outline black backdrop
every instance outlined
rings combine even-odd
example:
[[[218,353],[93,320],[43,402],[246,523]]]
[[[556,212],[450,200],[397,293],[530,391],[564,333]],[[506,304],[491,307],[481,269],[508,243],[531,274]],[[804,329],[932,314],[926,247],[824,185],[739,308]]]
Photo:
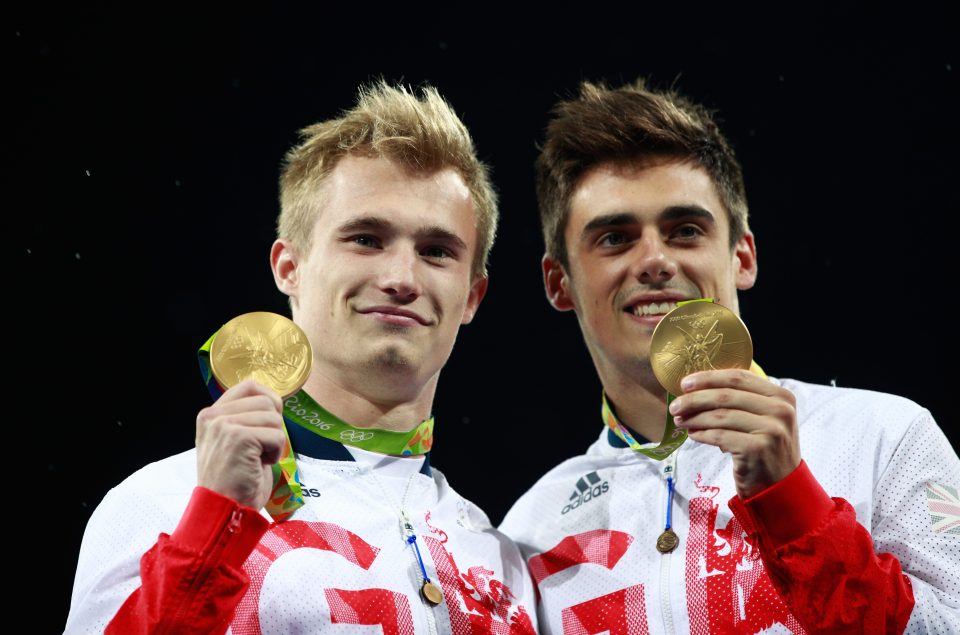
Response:
[[[806,4],[796,11],[683,3],[676,11],[643,3],[555,3],[532,10],[463,3],[324,7],[301,3],[259,9],[180,7],[166,3],[149,10],[104,2],[18,9],[5,26],[6,177],[11,330],[15,362],[10,456],[17,466],[9,522],[29,534],[29,563],[22,566],[23,594],[36,604],[37,632],[62,630],[82,532],[90,513],[107,490],[139,466],[192,446],[195,412],[209,402],[197,370],[195,349],[220,323],[251,309],[285,312],[285,299],[273,287],[267,256],[273,234],[279,161],[301,127],[350,107],[357,84],[375,78],[436,85],[466,121],[501,193],[502,228],[493,252],[490,291],[475,322],[463,330],[438,390],[435,465],[498,523],[511,502],[547,468],[586,447],[599,431],[599,387],[572,315],[553,313],[542,296],[532,165],[548,110],[557,97],[571,95],[581,79],[630,80],[642,74],[661,87],[669,84],[716,109],[744,165],[760,264],[759,285],[741,296],[742,313],[754,336],[758,359],[770,374],[900,393],[929,407],[956,447],[960,444],[947,394],[947,365],[957,351],[950,298],[957,271],[949,252],[956,248],[958,108],[956,30],[948,26],[945,3],[915,3],[890,11],[847,3]]]

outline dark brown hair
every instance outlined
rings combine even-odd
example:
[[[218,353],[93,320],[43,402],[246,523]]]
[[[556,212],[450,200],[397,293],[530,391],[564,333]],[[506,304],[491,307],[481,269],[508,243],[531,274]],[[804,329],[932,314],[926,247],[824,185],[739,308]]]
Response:
[[[553,117],[547,126],[545,140],[536,163],[538,200],[546,253],[565,266],[569,265],[564,240],[564,233],[572,194],[582,176],[594,166],[609,161],[629,163],[661,158],[690,162],[702,168],[709,174],[729,215],[731,248],[746,233],[748,211],[741,167],[725,137],[721,133],[710,111],[673,91],[650,90],[642,79],[630,84],[612,89],[601,83],[583,82],[578,98],[557,102],[552,112]]]

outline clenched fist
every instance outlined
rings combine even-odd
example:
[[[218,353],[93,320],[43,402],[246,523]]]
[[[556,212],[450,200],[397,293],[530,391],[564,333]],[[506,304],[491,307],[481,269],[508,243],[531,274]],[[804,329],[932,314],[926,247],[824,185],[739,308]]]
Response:
[[[235,500],[239,503],[258,510],[267,503],[273,484],[272,467],[281,457],[286,438],[283,427],[281,399],[275,392],[251,380],[246,380],[226,391],[213,405],[200,411],[197,417],[196,439],[198,468],[198,484]]]

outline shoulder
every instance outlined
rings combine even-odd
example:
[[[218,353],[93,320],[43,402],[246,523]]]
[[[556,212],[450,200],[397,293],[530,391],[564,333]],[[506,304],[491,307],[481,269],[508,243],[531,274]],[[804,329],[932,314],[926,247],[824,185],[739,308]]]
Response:
[[[196,482],[196,452],[194,448],[181,453],[146,465],[129,476],[113,488],[109,490],[95,511],[90,522],[95,522],[97,516],[135,518],[141,516],[153,517],[160,516],[178,519],[185,508]]]
[[[919,419],[930,418],[929,412],[913,401],[902,396],[870,390],[813,384],[792,379],[771,379],[776,383],[788,389],[796,396],[798,416],[802,427],[830,427],[842,419],[845,429],[855,430],[867,427],[876,430],[883,430],[895,434],[903,434]]]
[[[191,449],[181,453],[147,464],[129,476],[113,489],[134,489],[145,494],[165,495],[170,494],[179,494],[185,491],[190,492],[196,484],[196,449]]]
[[[147,465],[135,472],[109,491],[93,512],[85,529],[81,551],[81,565],[85,555],[91,557],[90,568],[95,570],[107,560],[119,558],[123,554],[137,559],[153,544],[160,532],[172,533],[185,509],[196,481],[195,451],[191,450]]]
[[[73,625],[83,623],[93,615],[112,615],[124,600],[139,584],[139,559],[156,543],[159,533],[172,533],[185,509],[196,480],[195,451],[191,450],[144,466],[109,490],[87,521],[78,558],[71,604],[70,631]]]
[[[796,395],[798,425],[802,454],[825,489],[833,495],[841,495],[851,501],[865,500],[871,496],[876,484],[891,465],[896,465],[913,455],[925,455],[935,449],[949,446],[929,411],[911,400],[897,395],[875,391],[813,384],[787,379],[775,380]],[[863,489],[859,490],[851,483],[852,479],[862,483]],[[939,455],[949,456],[949,452],[944,450]]]

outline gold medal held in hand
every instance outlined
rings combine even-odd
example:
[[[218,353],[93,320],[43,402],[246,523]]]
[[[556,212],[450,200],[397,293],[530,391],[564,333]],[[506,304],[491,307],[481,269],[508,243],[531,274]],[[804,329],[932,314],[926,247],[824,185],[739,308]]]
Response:
[[[296,324],[286,317],[271,312],[254,312],[241,315],[229,321],[220,329],[211,343],[209,359],[212,372],[218,383],[226,390],[246,379],[252,379],[270,388],[284,398],[297,392],[308,378],[312,364],[312,350],[306,335]]]
[[[666,314],[657,325],[652,336],[650,356],[652,368],[658,380],[671,395],[681,395],[680,381],[686,376],[697,371],[734,368],[750,369],[753,356],[752,340],[746,326],[733,311],[711,301],[693,301],[679,306]]]

